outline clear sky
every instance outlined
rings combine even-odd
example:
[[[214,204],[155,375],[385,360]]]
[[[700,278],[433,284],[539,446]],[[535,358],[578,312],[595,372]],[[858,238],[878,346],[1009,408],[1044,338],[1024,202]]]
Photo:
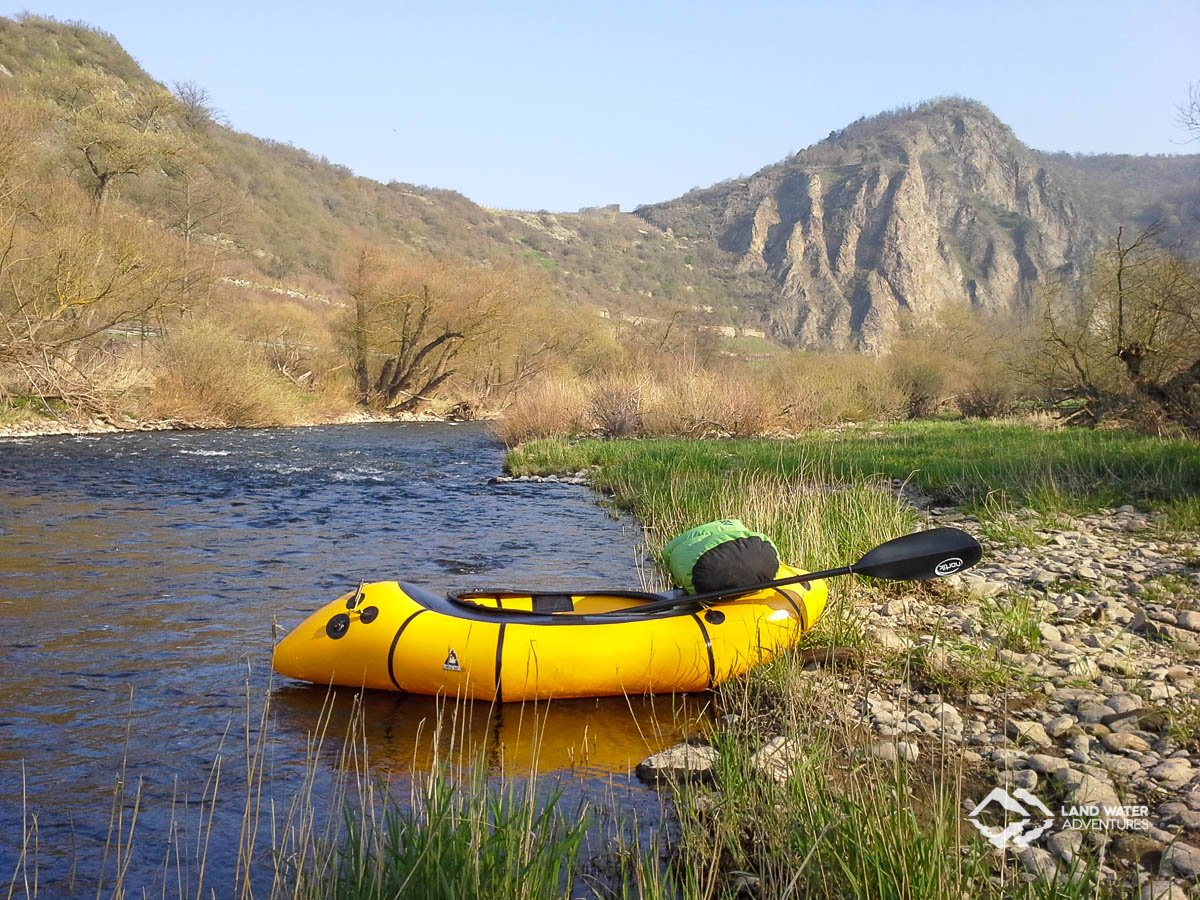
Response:
[[[234,128],[307,148],[370,178],[452,188],[487,206],[560,211],[618,202],[626,209],[754,171],[862,116],[940,95],[959,94],[985,103],[1029,145],[1046,150],[1143,153],[1200,152],[1176,124],[1176,109],[1200,74],[1200,3],[1195,0],[989,2],[758,2],[754,0],[680,3],[639,0],[478,3],[343,0],[318,4],[215,0],[173,4],[147,0],[44,0],[29,11],[98,26],[112,33],[159,82],[194,81],[206,88]]]

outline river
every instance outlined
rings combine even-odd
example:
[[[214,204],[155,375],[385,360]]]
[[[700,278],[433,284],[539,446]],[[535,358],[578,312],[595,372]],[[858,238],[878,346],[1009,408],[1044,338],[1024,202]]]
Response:
[[[247,711],[252,738],[269,695],[264,801],[283,804],[297,792],[311,758],[308,745],[328,692],[268,677],[274,626],[280,636],[321,604],[365,581],[402,578],[439,590],[463,586],[571,588],[638,585],[640,533],[636,523],[611,517],[584,486],[487,482],[502,467],[503,451],[478,425],[391,424],[289,429],[154,433],[0,440],[0,887],[16,874],[18,897],[36,874],[42,896],[95,895],[97,875],[115,871],[109,819],[116,781],[124,770],[124,827],[140,784],[139,816],[124,887],[131,893],[177,893],[164,850],[177,821],[197,818],[220,756],[221,798],[245,794]],[[527,739],[533,711],[476,704],[460,715],[460,732],[493,770],[555,778],[568,800],[600,794],[618,806],[655,807],[658,800],[629,775],[639,758],[686,735],[696,714],[671,699],[562,701],[538,712],[542,738],[536,754]],[[431,699],[379,692],[367,694],[363,740],[373,767],[401,786],[407,773],[427,770],[439,749],[430,738],[438,709]],[[243,807],[224,798],[211,807],[206,879],[220,897],[231,893]],[[335,696],[331,736],[343,733],[354,699],[344,691]],[[326,772],[335,764],[323,756],[317,766]]]

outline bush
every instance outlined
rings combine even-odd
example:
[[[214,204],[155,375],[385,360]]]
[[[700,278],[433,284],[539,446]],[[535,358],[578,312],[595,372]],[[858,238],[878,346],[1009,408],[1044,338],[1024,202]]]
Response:
[[[927,355],[898,350],[888,358],[887,364],[894,386],[903,398],[903,412],[908,419],[932,418],[941,405],[948,375],[942,366],[931,361]]]
[[[555,377],[535,384],[519,395],[490,427],[491,434],[510,447],[531,440],[556,437],[568,437],[589,430],[591,426],[587,413],[589,401],[586,391],[575,378]]]
[[[642,400],[643,428],[646,434],[659,436],[674,435],[693,437],[710,436],[748,437],[761,435],[777,424],[779,408],[776,398],[769,389],[766,377],[755,378],[748,374],[732,372],[719,373],[700,370],[693,370],[658,379],[647,386]]]
[[[207,426],[254,426],[296,424],[304,421],[311,401],[300,389],[272,371],[259,346],[242,340],[218,325],[204,321],[192,321],[163,339],[157,348],[159,373],[151,400],[149,414]]]
[[[899,414],[906,401],[879,360],[857,354],[839,354],[815,352],[795,352],[772,363],[767,374],[785,425],[798,429],[824,427],[846,421],[874,421],[891,419]]]
[[[606,437],[615,438],[627,437],[641,432],[643,425],[642,400],[643,384],[620,376],[611,376],[597,382],[592,386],[589,402],[589,411],[600,433]]]
[[[1011,391],[1005,385],[986,386],[978,383],[962,389],[954,398],[955,405],[965,418],[992,418],[1004,415],[1010,410],[1012,401]]]

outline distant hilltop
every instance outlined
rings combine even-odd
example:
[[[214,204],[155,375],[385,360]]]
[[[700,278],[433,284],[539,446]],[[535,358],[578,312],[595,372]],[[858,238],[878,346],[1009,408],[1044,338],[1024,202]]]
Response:
[[[617,204],[561,213],[485,209],[456,192],[396,182],[380,184],[292,146],[232,131],[201,104],[191,108],[197,118],[172,125],[193,158],[203,160],[207,195],[237,210],[237,229],[205,235],[238,256],[237,275],[247,282],[305,285],[304,294],[336,298],[347,249],[366,239],[485,265],[516,264],[539,272],[567,302],[658,321],[686,314],[689,325],[719,334],[763,335],[777,345],[882,351],[906,315],[918,325],[948,305],[969,304],[982,311],[1019,315],[1028,312],[1040,279],[1075,279],[1118,226],[1162,221],[1169,237],[1195,252],[1200,214],[1200,156],[1143,157],[1048,154],[1029,149],[982,104],[952,97],[863,119],[756,173],[623,214]],[[0,91],[34,88],[49,70],[89,69],[135,89],[162,89],[111,37],[86,26],[29,16],[0,20]],[[162,199],[180,178],[169,165],[124,180],[121,195],[153,221],[166,220]],[[37,144],[42,165],[67,167],[60,137],[49,132]]]
[[[1162,221],[1195,252],[1200,221],[1200,156],[1156,157],[1084,157],[1036,152],[1025,146],[984,105],[964,99],[944,99],[858,121],[819,143],[753,175],[691,192],[676,200],[640,208],[637,215],[682,239],[707,246],[709,266],[747,303],[761,310],[769,332],[783,342],[809,347],[828,346],[877,350],[886,345],[902,311],[924,319],[948,303],[966,302],[983,311],[1020,314],[1029,311],[1039,279],[1072,279],[1087,268],[1093,254],[1118,226]]]

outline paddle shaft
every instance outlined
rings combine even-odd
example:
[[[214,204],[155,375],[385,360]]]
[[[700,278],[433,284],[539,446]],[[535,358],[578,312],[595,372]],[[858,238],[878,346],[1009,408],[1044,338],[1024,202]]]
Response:
[[[684,605],[714,601],[798,583],[829,578],[853,573],[853,565],[845,566],[813,573],[806,573],[745,586],[740,586],[734,589],[723,589],[700,594],[666,598],[630,609],[611,610],[592,614],[598,616],[627,614],[636,610],[637,613],[658,611]]]

